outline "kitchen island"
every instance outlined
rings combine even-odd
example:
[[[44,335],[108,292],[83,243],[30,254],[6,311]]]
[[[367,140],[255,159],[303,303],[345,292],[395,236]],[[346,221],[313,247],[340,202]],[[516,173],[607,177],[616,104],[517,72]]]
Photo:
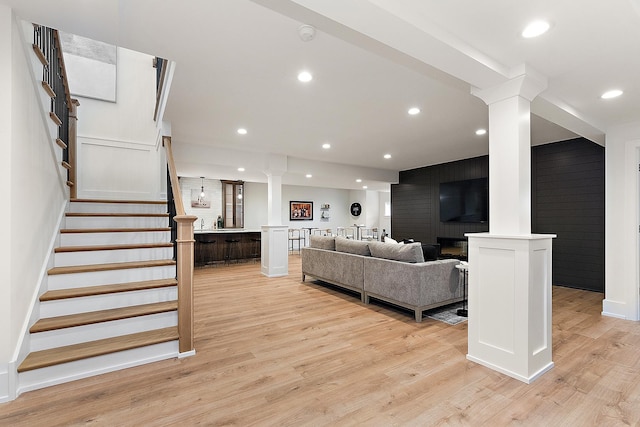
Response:
[[[195,243],[194,248],[194,262],[196,267],[222,263],[235,262],[246,260],[259,259],[261,252],[261,231],[249,229],[198,229],[197,226],[194,230]]]

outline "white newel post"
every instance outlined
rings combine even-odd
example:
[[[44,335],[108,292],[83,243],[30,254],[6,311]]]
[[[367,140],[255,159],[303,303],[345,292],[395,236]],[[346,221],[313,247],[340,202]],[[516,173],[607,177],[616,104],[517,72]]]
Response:
[[[468,234],[469,246],[468,359],[527,383],[531,382],[552,367],[551,290],[552,240],[556,235],[531,235],[530,101],[546,88],[546,79],[538,77],[532,69],[499,86],[472,92],[489,105],[489,233]]]
[[[282,176],[286,170],[286,157],[272,155],[269,159],[269,169],[265,173],[268,179],[268,225],[262,226],[261,237],[261,273],[268,277],[288,276],[288,227],[282,224]]]

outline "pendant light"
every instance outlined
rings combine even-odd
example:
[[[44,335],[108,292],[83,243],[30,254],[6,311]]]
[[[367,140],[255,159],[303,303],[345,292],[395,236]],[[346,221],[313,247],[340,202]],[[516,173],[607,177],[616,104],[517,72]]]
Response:
[[[201,190],[200,197],[204,199],[205,195],[204,189],[204,185],[203,180],[204,182],[204,177],[201,177]]]

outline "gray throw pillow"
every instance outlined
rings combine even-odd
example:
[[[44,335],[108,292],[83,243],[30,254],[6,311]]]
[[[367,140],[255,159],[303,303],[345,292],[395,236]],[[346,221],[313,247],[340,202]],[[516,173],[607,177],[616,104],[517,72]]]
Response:
[[[366,256],[370,256],[371,254],[368,243],[367,241],[362,241],[350,239],[347,239],[343,237],[335,237],[335,247],[336,251]]]
[[[401,245],[388,244],[375,242],[371,242],[370,247],[371,255],[374,257],[387,259],[405,262],[416,263],[424,262],[424,258],[422,250],[422,245],[418,242],[409,244]]]
[[[335,238],[330,236],[324,236],[310,235],[310,242],[309,247],[314,248],[328,250],[332,250],[332,251],[336,249],[335,244]]]

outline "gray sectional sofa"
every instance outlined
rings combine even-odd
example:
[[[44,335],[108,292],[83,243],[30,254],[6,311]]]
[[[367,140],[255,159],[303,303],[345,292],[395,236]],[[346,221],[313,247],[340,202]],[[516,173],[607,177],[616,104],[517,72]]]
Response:
[[[372,241],[360,241],[337,237],[311,236],[309,247],[302,248],[302,282],[308,276],[359,293],[363,302],[368,303],[373,298],[413,310],[416,322],[422,322],[422,311],[462,300],[462,290],[456,266],[460,261],[453,259],[424,262],[421,243],[414,243],[405,245]]]

